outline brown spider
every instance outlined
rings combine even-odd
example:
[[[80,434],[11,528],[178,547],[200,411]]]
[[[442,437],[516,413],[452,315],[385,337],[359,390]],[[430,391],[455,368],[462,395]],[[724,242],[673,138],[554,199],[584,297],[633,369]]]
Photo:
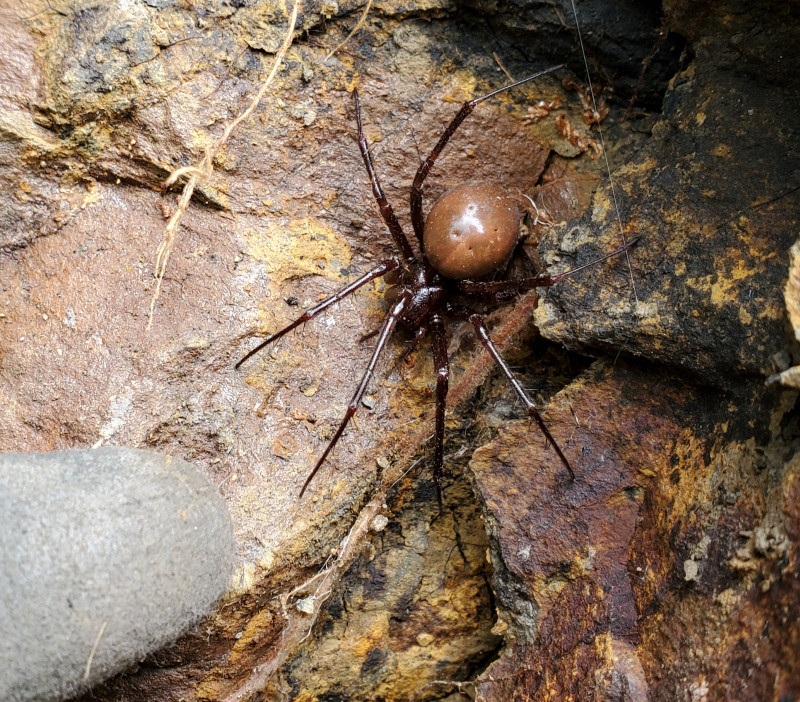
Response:
[[[432,352],[437,371],[434,462],[433,474],[440,506],[442,501],[443,449],[449,369],[444,318],[470,321],[481,342],[507,379],[574,480],[574,471],[545,424],[538,410],[495,347],[481,316],[464,303],[464,298],[473,297],[499,303],[509,303],[520,293],[539,287],[551,286],[571,275],[623,252],[638,240],[633,238],[619,248],[586,264],[558,275],[546,275],[499,281],[486,279],[504,271],[518,244],[520,215],[515,203],[499,186],[482,182],[468,182],[454,187],[438,198],[425,221],[422,206],[423,183],[439,155],[458,127],[477,105],[486,99],[564,67],[555,66],[464,103],[416,174],[410,194],[411,218],[420,253],[414,251],[381,188],[363,131],[359,95],[354,91],[358,142],[375,198],[400,256],[389,259],[310,309],[285,328],[271,335],[248,353],[236,365],[237,370],[251,356],[371,281],[389,274],[392,286],[387,292],[390,309],[380,329],[369,336],[377,335],[377,342],[366,370],[349,404],[341,424],[301,489],[302,495],[340,438],[358,406],[374,373],[378,360],[398,322],[414,332],[414,345],[430,332]]]

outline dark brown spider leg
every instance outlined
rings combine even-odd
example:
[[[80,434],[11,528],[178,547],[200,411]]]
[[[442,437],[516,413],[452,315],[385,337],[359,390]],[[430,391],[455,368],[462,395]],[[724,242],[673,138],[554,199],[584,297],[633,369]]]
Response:
[[[575,477],[573,469],[548,429],[536,407],[503,359],[492,341],[482,317],[467,307],[448,307],[448,312],[457,318],[466,319],[472,324],[479,339],[508,380],[512,387],[524,404],[530,416],[536,421],[545,437],[552,445],[561,461],[568,471],[572,481]]]
[[[380,327],[373,330],[363,335],[359,338],[359,342],[362,343],[372,338],[377,335],[380,331]]]
[[[428,328],[424,323],[421,326],[417,328],[412,339],[408,344],[402,355],[404,361],[410,354],[414,352],[428,332]]]
[[[565,65],[559,65],[544,70],[493,91],[487,94],[464,103],[459,111],[450,123],[428,156],[421,164],[414,179],[410,195],[410,205],[413,229],[421,246],[423,241],[424,219],[422,204],[422,186],[429,172],[440,154],[454,133],[465,119],[475,108],[480,103],[503,92],[519,86],[551,72],[561,69]]]
[[[538,287],[548,287],[554,285],[564,279],[597,264],[622,253],[638,242],[640,237],[635,237],[626,242],[623,246],[611,252],[579,266],[554,276],[546,275],[502,281],[454,281],[458,292],[471,295],[478,295],[500,301],[512,298],[517,294]]]
[[[312,480],[325,461],[327,457],[342,435],[350,420],[354,415],[372,377],[381,353],[385,347],[399,319],[402,315],[411,298],[411,293],[405,293],[401,299],[393,305],[382,325],[376,345],[371,358],[360,383],[351,399],[344,417],[338,429],[305,482],[300,492],[300,498]]]
[[[414,253],[391,206],[385,196],[375,171],[367,140],[363,132],[361,113],[361,105],[358,91],[354,90],[354,94],[357,128],[357,137],[362,156],[369,176],[374,196],[378,204],[382,216],[405,262],[411,262],[416,260]]]
[[[330,306],[340,301],[354,292],[359,288],[369,282],[381,277],[387,273],[401,267],[398,259],[391,259],[384,262],[374,269],[361,276],[355,281],[310,309],[306,310],[299,318],[281,330],[269,336],[236,363],[235,368],[237,369],[248,359],[266,346],[276,341],[290,331],[313,318]]]
[[[432,336],[431,342],[437,376],[436,397],[435,432],[435,440],[433,474],[440,511],[443,507],[442,493],[444,449],[446,399],[448,390],[449,372],[449,363],[447,353],[447,337],[444,323],[439,315],[433,315],[430,324]]]
[[[414,337],[403,355],[404,357],[411,353],[418,345],[427,332],[427,328],[424,326],[419,327],[415,333]],[[380,331],[380,327],[360,337],[359,342],[364,342],[376,336]]]

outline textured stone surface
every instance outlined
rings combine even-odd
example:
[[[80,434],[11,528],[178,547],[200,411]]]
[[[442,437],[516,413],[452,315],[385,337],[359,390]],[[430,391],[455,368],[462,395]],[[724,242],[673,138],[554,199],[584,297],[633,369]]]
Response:
[[[0,698],[10,701],[66,699],[139,661],[177,638],[209,613],[230,584],[235,554],[233,531],[225,503],[212,483],[189,463],[150,451],[110,447],[91,450],[25,454],[0,454],[0,582]]]
[[[622,212],[622,225],[628,236],[642,235],[631,273],[638,296],[631,296],[625,267],[617,267],[614,279],[601,269],[588,272],[583,284],[556,286],[544,294],[535,318],[543,335],[573,347],[618,349],[692,373],[722,386],[734,375],[760,377],[771,374],[771,357],[786,348],[785,307],[780,292],[786,280],[790,248],[796,238],[800,197],[800,149],[792,123],[800,105],[800,91],[782,50],[797,25],[782,23],[776,16],[755,7],[740,15],[732,6],[685,15],[678,7],[673,16],[674,27],[696,37],[694,60],[675,76],[649,143],[615,177],[615,197],[606,186],[598,193],[593,210],[548,242],[542,253],[544,260],[566,267],[592,258],[592,250],[580,244],[600,230],[613,242],[621,237],[615,206]],[[761,52],[773,52],[774,68],[765,56],[746,54],[736,61],[740,47],[757,28],[764,14],[777,24],[769,33],[769,41],[759,41]]]
[[[780,421],[795,400],[791,394],[752,386],[737,396],[654,377],[641,368],[597,363],[551,403],[548,415],[556,437],[568,436],[567,454],[577,471],[574,483],[549,460],[546,447],[527,440],[524,423],[513,423],[473,456],[471,466],[485,504],[495,571],[494,584],[502,619],[507,625],[507,650],[479,679],[478,699],[500,701],[514,698],[684,700],[705,689],[708,699],[792,700],[800,689],[798,647],[798,574],[800,570],[795,493],[798,476],[797,455],[784,466],[783,457],[797,450],[797,438],[786,435]],[[581,408],[576,424],[569,406]]]
[[[443,527],[436,527],[429,562],[404,553],[410,519],[392,508],[412,493],[411,513],[429,514],[426,462],[419,450],[431,434],[431,361],[424,345],[404,361],[383,365],[353,426],[301,501],[296,493],[333,432],[370,353],[358,337],[376,327],[385,309],[381,285],[372,285],[234,373],[232,365],[247,347],[369,268],[391,250],[354,139],[351,89],[358,87],[377,171],[401,221],[407,222],[408,187],[420,160],[463,101],[509,80],[549,64],[565,62],[584,80],[569,5],[379,1],[346,48],[325,61],[326,52],[349,34],[364,3],[304,5],[300,33],[272,89],[251,120],[239,126],[183,218],[150,333],[146,329],[154,255],[176,198],[157,192],[167,171],[200,160],[207,146],[246,104],[267,74],[288,10],[268,3],[23,3],[4,12],[2,26],[2,158],[0,289],[0,445],[6,450],[46,450],[114,443],[155,448],[195,461],[220,486],[231,511],[242,554],[234,598],[205,628],[92,692],[99,700],[256,699],[272,677],[281,695],[365,697],[353,663],[366,664],[376,689],[407,691],[416,678],[429,681],[441,664],[461,681],[480,673],[492,601],[502,612],[493,632],[506,636],[508,660],[516,660],[516,628],[491,589],[447,588],[445,610],[476,613],[453,622],[453,647],[444,625],[431,633],[414,617],[394,617],[383,641],[373,637],[360,606],[378,606],[367,581],[384,564],[414,562],[429,573],[447,572]],[[660,18],[657,6],[578,2],[594,77],[617,90],[605,128],[607,150],[621,186],[624,229],[644,236],[630,260],[644,303],[636,309],[625,260],[610,262],[554,289],[542,311],[548,334],[570,347],[641,355],[648,375],[668,385],[687,370],[723,386],[733,404],[749,397],[780,337],[781,251],[796,223],[791,214],[795,71],[789,47],[796,22],[793,6],[765,3],[749,7],[674,4]],[[533,198],[555,224],[581,213],[603,177],[577,93],[547,80],[481,104],[442,156],[426,185],[426,203],[457,182],[484,177]],[[455,481],[473,448],[496,436],[521,410],[503,383],[482,384],[490,367],[466,335],[457,334],[446,452]],[[529,295],[510,312],[492,319],[490,327],[539,405],[589,364],[535,337]],[[542,261],[563,267],[620,245],[604,189],[581,227],[562,226],[547,237]],[[301,586],[330,562],[331,614],[311,619],[317,603]],[[602,596],[580,600],[576,624],[553,618],[543,632],[573,631],[606,606]],[[385,509],[370,498],[383,480],[390,483],[414,464],[422,477],[418,487],[406,479]],[[431,596],[411,578],[386,579],[383,602]],[[347,540],[363,515],[392,520],[384,536]],[[311,655],[332,651],[346,621],[354,658]],[[664,665],[673,672],[698,653],[675,648]],[[470,555],[464,579],[477,584],[488,568]],[[699,551],[677,572],[703,578]],[[659,667],[639,651],[632,656],[653,680]],[[463,525],[449,535],[456,553],[459,533],[473,534],[480,524]],[[584,667],[613,675],[607,655]],[[444,683],[418,692],[419,699],[448,694]],[[740,187],[726,188],[719,170],[737,173]],[[537,627],[535,604],[514,604]],[[592,410],[576,396],[572,409],[579,420]],[[549,114],[538,123],[530,110],[542,99]],[[632,92],[638,94],[628,122],[619,119]],[[782,432],[796,436],[796,421],[787,413]],[[542,445],[535,428],[516,439]],[[654,115],[668,86],[665,119]],[[566,671],[549,669],[566,690]],[[460,486],[448,486],[459,501],[467,499]],[[761,167],[772,157],[775,174]]]
[[[43,451],[108,443],[154,448],[198,463],[225,494],[242,551],[236,601],[213,620],[206,638],[189,637],[153,658],[154,662],[93,692],[104,698],[150,699],[167,695],[224,698],[261,679],[252,671],[284,654],[286,620],[277,599],[315,572],[340,545],[376,484],[405,472],[430,434],[432,369],[426,347],[404,363],[384,363],[355,424],[300,502],[296,494],[339,419],[370,352],[357,338],[376,325],[384,310],[381,285],[370,286],[237,372],[232,365],[258,335],[274,330],[369,267],[389,251],[389,240],[374,205],[355,140],[351,90],[358,84],[377,168],[401,219],[407,222],[408,185],[418,164],[418,151],[433,144],[460,102],[507,81],[487,46],[495,46],[508,70],[521,74],[544,66],[519,55],[505,35],[466,15],[454,31],[448,19],[430,20],[440,9],[385,7],[341,54],[323,63],[326,50],[345,37],[356,20],[353,13],[326,25],[331,34],[298,42],[254,119],[240,125],[182,221],[151,331],[146,331],[154,255],[175,199],[156,190],[169,169],[198,160],[225,123],[242,110],[267,74],[272,56],[246,47],[253,38],[253,9],[178,5],[92,6],[51,7],[43,2],[36,12],[21,8],[0,27],[15,52],[4,96],[6,209],[2,261],[0,376],[0,443],[5,450]],[[556,134],[552,118],[536,125],[526,123],[527,107],[541,99],[568,98],[554,78],[486,103],[467,121],[429,179],[428,201],[455,183],[474,178],[492,179],[515,193],[533,193],[550,149],[575,154],[574,147]],[[491,367],[468,350],[454,361],[453,408],[467,400]],[[497,319],[492,328],[501,346],[530,321],[530,298],[507,326]],[[458,624],[486,632],[485,607],[480,618]],[[417,651],[437,661],[436,644]],[[285,11],[267,20],[282,30]],[[441,47],[456,39],[459,49],[442,54]],[[454,669],[459,669],[458,652],[449,646]],[[491,598],[485,578],[481,602]],[[403,351],[400,338],[389,353]],[[475,660],[473,646],[463,660]]]

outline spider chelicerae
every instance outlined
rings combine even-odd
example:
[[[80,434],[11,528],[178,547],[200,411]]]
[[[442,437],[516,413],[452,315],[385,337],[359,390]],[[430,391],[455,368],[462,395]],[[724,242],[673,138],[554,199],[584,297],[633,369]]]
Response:
[[[509,382],[573,479],[572,467],[548,429],[538,410],[495,347],[482,317],[468,305],[469,298],[501,304],[512,302],[518,295],[534,288],[552,286],[565,278],[623,252],[639,239],[630,239],[621,247],[590,262],[560,274],[501,280],[494,279],[505,270],[520,240],[520,214],[515,203],[499,185],[482,182],[467,182],[450,189],[436,201],[425,220],[422,204],[424,182],[439,155],[460,125],[480,102],[564,67],[554,66],[464,103],[416,173],[410,193],[410,213],[418,251],[412,247],[382,190],[362,127],[361,106],[357,90],[354,95],[358,143],[379,209],[392,237],[397,253],[334,294],[308,310],[288,326],[269,336],[237,362],[237,369],[251,356],[370,282],[384,276],[391,285],[386,295],[390,308],[379,330],[366,336],[377,336],[377,342],[367,367],[336,432],[306,480],[300,492],[301,497],[339,440],[358,407],[375,371],[379,359],[398,323],[413,332],[415,345],[429,334],[437,376],[433,475],[440,506],[442,502],[443,458],[446,400],[450,375],[447,351],[448,341],[445,318],[472,323],[478,338]]]

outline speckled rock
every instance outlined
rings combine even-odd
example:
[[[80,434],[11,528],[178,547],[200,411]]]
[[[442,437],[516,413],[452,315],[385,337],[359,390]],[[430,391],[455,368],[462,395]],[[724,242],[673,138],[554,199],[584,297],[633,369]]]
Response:
[[[230,582],[234,549],[231,521],[224,503],[215,487],[192,464],[153,452],[124,448],[110,447],[92,450],[0,455],[0,624],[0,698],[8,701],[64,699],[110,676],[178,637],[209,613]]]

